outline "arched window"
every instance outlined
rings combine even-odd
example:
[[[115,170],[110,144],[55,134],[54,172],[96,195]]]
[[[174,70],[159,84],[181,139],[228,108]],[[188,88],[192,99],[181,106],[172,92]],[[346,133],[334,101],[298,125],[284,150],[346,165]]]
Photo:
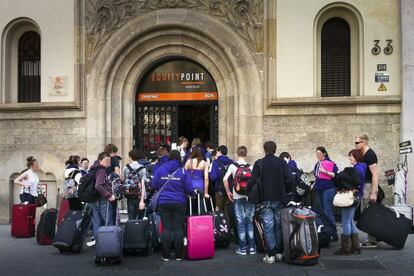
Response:
[[[36,32],[32,31],[28,31],[21,36],[19,40],[18,47],[18,102],[40,102],[40,63],[41,59],[40,52],[40,35]]]
[[[351,96],[351,33],[349,24],[343,18],[335,17],[326,21],[323,26],[321,32],[321,96],[324,97]]]

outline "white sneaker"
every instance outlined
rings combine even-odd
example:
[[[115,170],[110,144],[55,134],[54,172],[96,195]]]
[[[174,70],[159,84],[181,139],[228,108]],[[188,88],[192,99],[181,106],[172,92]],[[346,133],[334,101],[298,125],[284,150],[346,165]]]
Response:
[[[270,256],[266,255],[267,256],[263,257],[263,262],[269,264],[274,264],[275,262],[275,256],[268,257]]]
[[[91,241],[90,241],[85,244],[89,247],[95,246],[96,242],[92,237]]]

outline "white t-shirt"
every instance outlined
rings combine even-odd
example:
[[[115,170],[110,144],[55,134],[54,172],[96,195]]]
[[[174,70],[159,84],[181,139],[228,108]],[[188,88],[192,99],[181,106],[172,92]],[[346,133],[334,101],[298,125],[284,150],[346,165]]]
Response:
[[[37,175],[30,169],[25,172],[26,176],[21,182],[24,184],[28,184],[29,186],[29,188],[22,187],[21,192],[21,194],[25,193],[29,193],[35,197],[37,197],[38,196],[37,189],[39,183],[39,179]]]
[[[233,164],[231,164],[228,168],[228,169],[223,179],[223,183],[224,182],[231,176],[229,175],[232,175],[234,179],[234,177],[237,170],[237,167]],[[233,198],[236,199],[247,198],[247,195],[241,195],[236,192],[234,188],[233,190]],[[240,165],[244,165],[249,164],[245,161],[240,161],[235,162]],[[250,166],[251,171],[252,170],[252,166]],[[230,183],[229,184],[230,186]]]

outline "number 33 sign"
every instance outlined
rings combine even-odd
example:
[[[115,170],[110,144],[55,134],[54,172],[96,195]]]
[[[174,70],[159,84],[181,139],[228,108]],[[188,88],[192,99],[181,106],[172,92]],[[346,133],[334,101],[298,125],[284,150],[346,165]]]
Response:
[[[383,50],[384,54],[389,55],[391,55],[393,52],[393,48],[391,44],[392,42],[391,38],[386,40],[387,44],[386,46]],[[375,55],[379,55],[381,52],[381,47],[379,46],[380,40],[374,40],[374,46],[371,51],[372,54]]]

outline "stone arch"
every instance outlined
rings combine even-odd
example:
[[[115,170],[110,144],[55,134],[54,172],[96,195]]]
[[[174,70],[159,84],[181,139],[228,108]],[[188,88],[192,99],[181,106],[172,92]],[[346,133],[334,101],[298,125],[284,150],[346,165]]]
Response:
[[[55,156],[45,152],[36,151],[32,152],[20,151],[16,151],[9,155],[8,155],[6,159],[0,160],[0,166],[2,169],[2,173],[0,177],[0,187],[2,187],[0,195],[0,201],[3,206],[7,206],[10,208],[5,208],[0,214],[0,223],[8,223],[11,217],[11,208],[12,204],[16,203],[15,199],[19,189],[14,186],[13,181],[25,167],[27,155],[28,156],[32,155],[39,161],[41,170],[37,173],[41,184],[47,184],[48,190],[48,208],[56,208],[57,204],[57,194],[61,184],[64,180],[64,171],[65,167],[63,162],[62,162]]]
[[[320,43],[322,26],[330,19],[337,17],[346,21],[350,27],[351,41],[351,96],[364,96],[364,79],[363,75],[364,69],[364,50],[363,46],[364,42],[364,24],[362,15],[356,7],[347,3],[340,2],[336,2],[327,5],[320,10],[316,16],[314,22],[314,45],[315,52],[314,56],[315,60],[314,62],[315,66],[315,96],[320,97],[321,95],[321,88],[320,84],[321,78],[320,66],[321,50]]]
[[[134,119],[134,101],[136,86],[143,75],[150,66],[161,59],[175,56],[188,58],[200,64],[208,70],[215,80],[219,94],[219,142],[230,146],[230,151],[234,152],[237,145],[245,145],[250,149],[251,158],[261,154],[261,142],[263,138],[263,93],[259,73],[252,55],[241,38],[225,25],[208,15],[184,9],[166,9],[148,13],[134,19],[114,33],[101,50],[91,68],[87,89],[88,135],[88,155],[94,156],[103,149],[104,144],[110,142],[120,145],[121,153],[125,155],[133,144],[132,123]]]

